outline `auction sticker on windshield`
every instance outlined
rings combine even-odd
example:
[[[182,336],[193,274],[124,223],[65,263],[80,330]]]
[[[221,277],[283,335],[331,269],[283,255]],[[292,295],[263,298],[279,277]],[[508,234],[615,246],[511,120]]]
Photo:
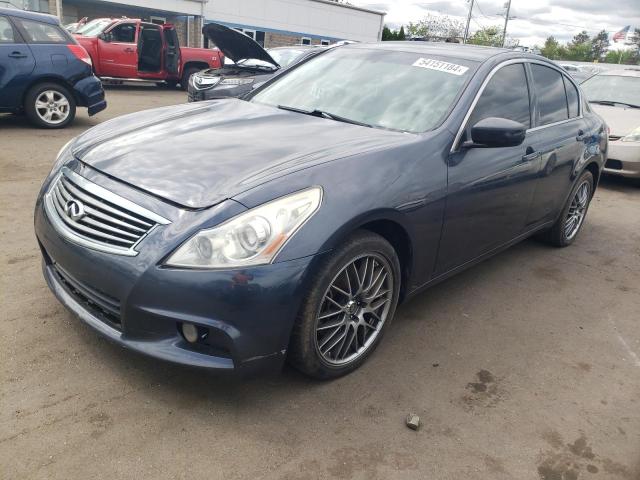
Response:
[[[420,58],[414,62],[412,66],[430,69],[452,74],[460,76],[467,72],[469,68],[464,66],[446,62],[432,59]]]

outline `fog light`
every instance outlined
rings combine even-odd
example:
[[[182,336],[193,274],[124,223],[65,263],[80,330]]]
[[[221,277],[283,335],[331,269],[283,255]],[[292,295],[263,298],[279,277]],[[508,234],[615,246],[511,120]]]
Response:
[[[182,333],[186,340],[191,343],[195,343],[198,341],[199,335],[198,329],[195,325],[188,323],[182,323]]]

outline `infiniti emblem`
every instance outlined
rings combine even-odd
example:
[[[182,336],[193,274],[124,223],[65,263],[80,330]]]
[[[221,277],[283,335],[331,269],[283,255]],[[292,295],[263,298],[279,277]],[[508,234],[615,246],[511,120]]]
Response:
[[[72,219],[77,221],[82,218],[85,214],[84,205],[80,201],[76,200],[69,200],[65,205],[64,209],[66,214]]]

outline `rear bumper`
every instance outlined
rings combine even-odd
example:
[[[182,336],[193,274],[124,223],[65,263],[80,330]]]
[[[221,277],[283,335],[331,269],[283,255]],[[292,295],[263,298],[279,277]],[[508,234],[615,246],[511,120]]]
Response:
[[[640,142],[628,142],[617,141],[613,142],[609,142],[608,158],[603,171],[608,174],[622,176],[630,178],[640,178]]]
[[[74,90],[78,105],[88,108],[88,114],[91,116],[107,108],[107,104],[105,98],[105,93],[102,84],[98,78],[92,75],[77,82],[74,86]]]

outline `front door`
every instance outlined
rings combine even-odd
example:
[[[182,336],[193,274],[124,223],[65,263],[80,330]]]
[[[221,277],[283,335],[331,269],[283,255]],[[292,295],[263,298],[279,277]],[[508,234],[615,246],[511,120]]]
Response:
[[[133,22],[121,22],[105,33],[99,38],[100,66],[100,70],[104,76],[108,76],[124,78],[135,78],[137,75],[138,55],[137,48],[137,24]]]
[[[512,240],[523,233],[534,192],[540,157],[530,145],[530,138],[528,133],[525,141],[520,146],[493,148],[466,148],[462,145],[456,147],[449,157],[448,174],[448,190],[444,221],[435,275],[443,274],[476,258]],[[469,139],[471,127],[484,118],[495,117],[517,121],[529,128],[531,124],[531,102],[524,63],[511,63],[501,67],[488,82],[467,122],[462,140]]]
[[[16,108],[20,106],[24,87],[27,83],[27,76],[31,74],[35,67],[35,61],[32,53],[28,45],[23,42],[19,33],[12,25],[8,17],[0,15],[0,108]]]
[[[174,26],[170,24],[165,24],[161,27],[163,28],[165,48],[164,55],[165,71],[171,75],[178,75],[180,68],[180,61],[181,57],[178,37]]]

